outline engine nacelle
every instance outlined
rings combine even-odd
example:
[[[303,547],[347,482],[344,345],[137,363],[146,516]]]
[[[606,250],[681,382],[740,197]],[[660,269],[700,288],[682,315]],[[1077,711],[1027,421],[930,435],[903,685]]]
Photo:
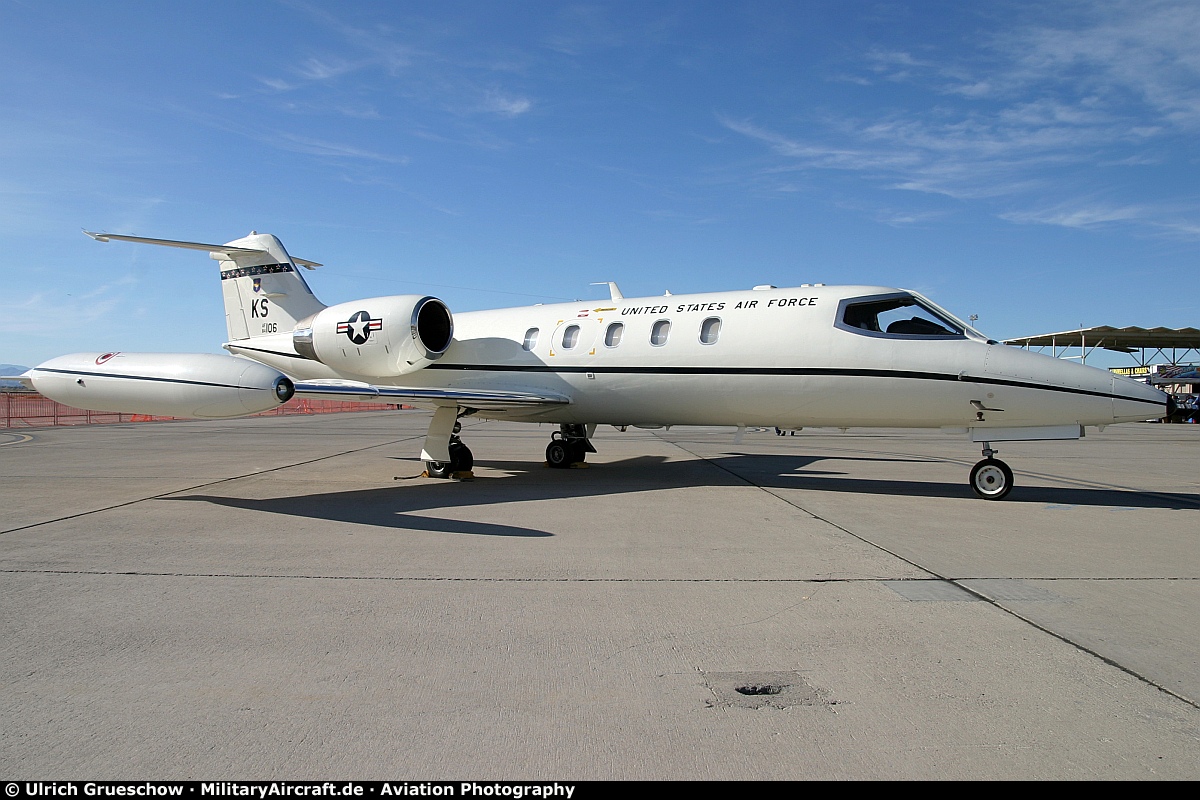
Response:
[[[300,355],[344,372],[371,377],[390,377],[417,371],[441,357],[450,346],[453,336],[453,320],[448,307],[435,297],[404,295],[365,299],[331,306],[297,323],[293,336],[294,347]]]
[[[275,369],[243,358],[210,354],[118,353],[80,353],[58,357],[36,367],[30,372],[34,388],[45,396],[71,407],[91,410],[206,419],[238,417],[270,410],[282,404],[293,396],[295,389],[292,381]]]

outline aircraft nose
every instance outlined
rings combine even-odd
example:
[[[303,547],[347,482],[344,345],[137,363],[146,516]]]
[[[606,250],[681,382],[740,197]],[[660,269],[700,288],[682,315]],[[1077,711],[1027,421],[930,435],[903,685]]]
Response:
[[[1159,418],[1167,412],[1168,395],[1153,387],[1106,370],[1006,347],[994,346],[989,348],[985,362],[985,372],[998,377],[1048,387],[1062,387],[1071,399],[1070,409],[1059,409],[1063,413],[1070,413],[1080,425],[1102,425]],[[1009,418],[1017,417],[1009,408]]]
[[[1175,401],[1170,395],[1154,387],[1120,376],[1114,375],[1112,389],[1114,422],[1142,421],[1170,415],[1174,409]]]

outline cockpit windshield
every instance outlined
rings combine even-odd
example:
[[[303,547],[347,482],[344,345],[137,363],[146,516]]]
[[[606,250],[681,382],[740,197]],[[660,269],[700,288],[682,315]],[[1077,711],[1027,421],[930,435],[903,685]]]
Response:
[[[837,322],[838,327],[855,333],[892,338],[965,338],[967,331],[966,326],[910,293],[891,294],[849,299],[842,302]]]

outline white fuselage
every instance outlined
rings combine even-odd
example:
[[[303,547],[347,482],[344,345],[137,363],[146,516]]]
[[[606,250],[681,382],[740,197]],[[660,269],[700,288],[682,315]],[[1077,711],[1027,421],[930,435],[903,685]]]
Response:
[[[569,397],[569,405],[479,412],[481,416],[532,421],[630,425],[878,426],[968,428],[1014,428],[1063,425],[1102,425],[1162,416],[1165,395],[1151,388],[1104,371],[989,342],[965,327],[954,335],[918,336],[864,330],[848,324],[847,303],[900,294],[902,290],[867,286],[809,286],[803,287],[555,304],[455,314],[453,342],[441,358],[423,369],[390,379],[350,374],[298,356],[287,334],[228,343],[227,349],[273,366],[297,380],[358,380],[378,385],[547,392]],[[605,342],[613,323],[623,324],[618,344]],[[651,342],[663,322],[670,323],[664,340]],[[535,328],[537,341],[526,349],[529,332]],[[383,320],[384,325],[408,324],[405,320]]]

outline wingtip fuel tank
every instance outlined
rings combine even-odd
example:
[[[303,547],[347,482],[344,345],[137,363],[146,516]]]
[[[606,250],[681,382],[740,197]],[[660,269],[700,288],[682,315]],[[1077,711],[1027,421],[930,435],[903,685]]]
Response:
[[[29,374],[34,388],[43,395],[69,406],[97,410],[204,419],[232,418],[267,411],[289,400],[294,394],[293,381],[271,367],[239,357],[208,354],[148,353],[108,352],[104,353],[79,353],[57,357],[32,369]]]

